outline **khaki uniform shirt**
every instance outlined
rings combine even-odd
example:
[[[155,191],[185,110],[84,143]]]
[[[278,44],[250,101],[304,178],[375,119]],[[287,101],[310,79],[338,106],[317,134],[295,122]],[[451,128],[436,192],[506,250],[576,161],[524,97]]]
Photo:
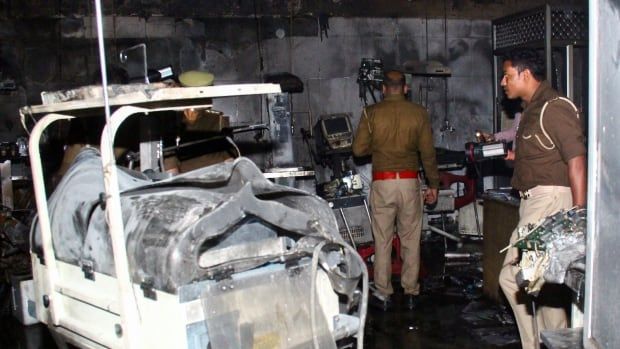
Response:
[[[405,100],[404,95],[389,95],[381,102],[366,108],[366,114],[362,113],[352,147],[354,155],[359,156],[372,155],[372,161],[373,171],[386,171],[419,170],[419,160],[421,159],[430,188],[439,188],[439,177],[432,135],[432,131],[427,111],[422,106]]]
[[[540,113],[545,103],[559,96],[558,92],[553,89],[548,82],[543,81],[534,94],[531,100],[526,106],[523,112],[516,136],[515,167],[511,185],[516,189],[524,191],[539,185],[562,186],[570,187],[567,162],[572,158],[586,154],[582,125],[578,118],[578,114],[568,102],[560,99],[550,102],[545,110],[543,118],[543,125],[548,137],[544,133],[540,126]]]

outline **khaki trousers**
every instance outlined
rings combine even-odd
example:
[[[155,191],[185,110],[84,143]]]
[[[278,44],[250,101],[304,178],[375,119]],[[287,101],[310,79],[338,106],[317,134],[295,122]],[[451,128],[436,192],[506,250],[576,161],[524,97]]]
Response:
[[[540,338],[535,338],[531,302],[533,298],[529,297],[525,292],[518,287],[515,277],[519,269],[515,264],[518,257],[518,248],[511,248],[507,253],[499,278],[499,283],[514,313],[518,327],[523,349],[532,349],[537,347]],[[529,224],[537,223],[541,219],[557,212],[562,209],[570,209],[572,205],[572,195],[569,187],[553,186],[537,186],[531,190],[531,197],[521,200],[519,211],[519,222],[510,239],[511,244],[518,238],[517,228]],[[565,328],[567,324],[567,315],[562,304],[554,304],[556,300],[563,298],[555,285],[545,285],[536,299],[536,317],[538,332],[547,329]]]
[[[375,246],[374,275],[374,281],[377,291],[386,296],[393,294],[393,288],[391,282],[391,265],[392,245],[395,223],[401,244],[401,256],[403,260],[401,275],[401,284],[406,294],[418,295],[420,291],[418,280],[420,261],[420,239],[422,224],[422,202],[420,188],[420,183],[418,179],[393,179],[372,181],[370,199],[372,222],[372,228]]]

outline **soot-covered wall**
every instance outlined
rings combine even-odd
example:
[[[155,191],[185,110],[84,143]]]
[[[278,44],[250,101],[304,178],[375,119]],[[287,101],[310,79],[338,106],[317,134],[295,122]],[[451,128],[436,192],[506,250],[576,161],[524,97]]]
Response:
[[[143,41],[147,46],[149,67],[156,68],[171,64],[177,72],[195,69],[208,70],[216,75],[216,84],[248,82],[260,82],[265,74],[285,71],[297,75],[305,84],[304,92],[292,95],[294,134],[296,157],[302,165],[309,162],[306,150],[301,141],[301,128],[308,129],[320,114],[350,112],[356,127],[363,104],[358,95],[357,74],[362,57],[381,58],[387,68],[397,68],[407,61],[437,60],[452,69],[452,76],[445,78],[413,77],[411,99],[427,105],[432,119],[436,146],[460,150],[476,129],[492,129],[492,92],[491,23],[487,20],[403,18],[330,18],[321,26],[316,18],[224,18],[204,20],[178,19],[163,16],[146,18],[108,16],[104,22],[108,63],[121,66],[117,53],[122,49]],[[4,141],[23,132],[18,124],[17,107],[29,104],[40,104],[40,91],[73,87],[91,83],[98,73],[95,21],[91,16],[4,21],[0,25],[0,59],[2,79],[10,78],[16,81],[17,89],[0,95],[0,135]],[[256,99],[233,98],[219,101],[215,105],[226,112],[236,124],[254,122],[266,118],[265,103]],[[139,75],[140,69],[138,56],[125,67],[133,75]],[[255,138],[246,135],[246,147],[251,148]],[[262,156],[256,155],[254,159],[263,162]]]

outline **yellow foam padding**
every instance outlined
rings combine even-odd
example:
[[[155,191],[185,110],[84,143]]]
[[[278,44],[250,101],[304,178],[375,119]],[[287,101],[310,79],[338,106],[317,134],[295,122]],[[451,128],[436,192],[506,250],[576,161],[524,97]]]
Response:
[[[208,86],[213,84],[214,79],[214,75],[211,73],[203,71],[188,71],[179,75],[179,81],[183,86],[188,87],[193,87]]]

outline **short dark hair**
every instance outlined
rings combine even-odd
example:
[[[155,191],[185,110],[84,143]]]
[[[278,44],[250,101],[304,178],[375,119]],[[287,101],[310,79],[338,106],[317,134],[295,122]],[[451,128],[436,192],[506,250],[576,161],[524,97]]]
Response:
[[[396,70],[391,70],[384,73],[384,75],[383,84],[387,87],[393,88],[404,87],[406,83],[405,75],[401,72]]]
[[[537,81],[541,81],[545,79],[545,72],[546,68],[544,60],[540,54],[536,50],[530,49],[522,49],[518,50],[516,49],[509,52],[503,56],[503,61],[510,61],[513,67],[520,73],[528,69]]]

